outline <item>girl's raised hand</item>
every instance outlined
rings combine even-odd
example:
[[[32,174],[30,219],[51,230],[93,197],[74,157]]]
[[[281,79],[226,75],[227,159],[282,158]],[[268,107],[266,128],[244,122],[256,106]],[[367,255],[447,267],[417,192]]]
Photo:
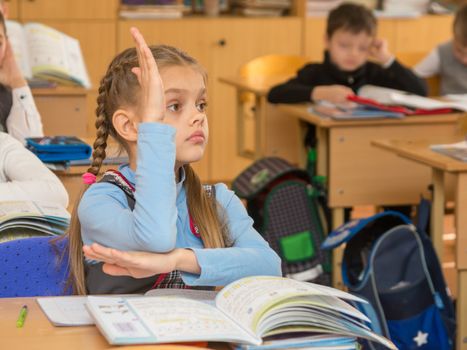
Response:
[[[137,55],[138,55],[139,67],[132,68],[132,72],[136,75],[141,87],[140,101],[139,102],[137,112],[141,122],[159,122],[164,119],[165,103],[164,89],[157,65],[152,53],[139,30],[133,26],[130,30],[132,36],[135,42]]]

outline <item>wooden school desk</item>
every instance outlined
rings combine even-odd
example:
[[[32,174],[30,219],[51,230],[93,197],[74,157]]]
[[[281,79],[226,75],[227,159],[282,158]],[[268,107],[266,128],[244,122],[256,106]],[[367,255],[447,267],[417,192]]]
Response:
[[[109,345],[107,341],[95,326],[65,327],[54,327],[49,321],[38,305],[35,298],[0,298],[0,348],[7,350],[19,349],[38,350],[100,350],[107,349],[130,350],[196,350],[201,348],[178,345],[154,345],[132,346],[115,346]],[[16,328],[16,322],[20,310],[23,305],[28,305],[28,313],[22,328]],[[228,349],[228,345],[221,343],[214,343],[213,348],[221,350]]]
[[[304,131],[307,123],[316,124],[317,150],[317,174],[327,176],[328,196],[328,204],[333,213],[333,229],[344,223],[344,208],[362,205],[373,205],[377,206],[414,204],[418,202],[421,194],[428,196],[428,190],[431,179],[429,170],[423,166],[415,164],[372,146],[370,142],[374,139],[392,137],[402,139],[411,139],[415,137],[432,137],[440,143],[453,142],[459,138],[457,127],[458,119],[461,114],[454,114],[408,117],[401,119],[387,119],[344,121],[338,121],[311,113],[307,104],[296,104],[292,105],[278,105],[278,109],[291,117],[298,118]],[[333,256],[333,278],[335,287],[342,287],[340,269],[342,258],[342,249],[335,249]],[[303,150],[302,158],[306,159]]]
[[[449,173],[455,175],[455,218],[456,240],[456,265],[458,282],[456,311],[457,317],[457,349],[467,350],[467,163],[462,162],[430,150],[429,145],[439,142],[433,142],[431,136],[422,141],[398,140],[377,140],[372,143],[377,147],[401,158],[426,167],[431,168],[434,197],[431,216],[432,220],[431,224],[432,236],[439,254],[442,246],[443,224],[445,193],[444,180],[445,174]]]
[[[32,91],[36,105],[41,115],[45,135],[63,135],[86,136],[87,132],[86,104],[87,92],[85,88],[60,86],[55,88],[34,88]]]

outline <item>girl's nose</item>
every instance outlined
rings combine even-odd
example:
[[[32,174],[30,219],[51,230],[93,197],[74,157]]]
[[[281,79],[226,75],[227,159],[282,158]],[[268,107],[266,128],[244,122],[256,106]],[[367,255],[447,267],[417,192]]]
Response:
[[[192,116],[191,120],[191,124],[193,125],[198,124],[203,124],[206,118],[206,113],[204,112],[200,112],[200,111],[196,109]]]

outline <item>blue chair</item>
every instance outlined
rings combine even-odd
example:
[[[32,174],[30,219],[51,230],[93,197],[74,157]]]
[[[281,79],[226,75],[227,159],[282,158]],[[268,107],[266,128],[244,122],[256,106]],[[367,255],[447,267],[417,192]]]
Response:
[[[56,237],[45,236],[28,238],[9,241],[0,243],[0,297],[20,297],[68,295],[72,294],[71,288],[65,291],[65,285],[68,275],[68,255],[61,260],[60,257],[65,250],[68,243],[67,240],[62,240],[53,244],[49,242]]]

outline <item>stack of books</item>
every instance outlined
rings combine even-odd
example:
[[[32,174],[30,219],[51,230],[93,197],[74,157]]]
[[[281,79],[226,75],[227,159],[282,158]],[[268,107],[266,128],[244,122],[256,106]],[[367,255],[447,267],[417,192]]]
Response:
[[[383,3],[383,14],[386,14],[386,16],[401,17],[414,17],[423,14],[427,12],[430,1],[428,0],[407,0],[403,1],[397,0],[385,0]]]
[[[253,17],[260,16],[271,16],[269,17],[279,16],[283,15],[290,11],[291,5],[291,0],[233,0],[232,4],[233,12],[236,14]]]
[[[142,1],[136,1],[129,0],[123,1],[120,7],[119,15],[121,18],[132,19],[168,19],[181,18],[184,14],[191,11],[191,6],[184,5],[182,1],[176,0],[164,0]]]
[[[340,5],[343,1],[344,0],[308,0],[306,4],[306,9],[307,17],[326,17],[331,10],[336,7]]]

